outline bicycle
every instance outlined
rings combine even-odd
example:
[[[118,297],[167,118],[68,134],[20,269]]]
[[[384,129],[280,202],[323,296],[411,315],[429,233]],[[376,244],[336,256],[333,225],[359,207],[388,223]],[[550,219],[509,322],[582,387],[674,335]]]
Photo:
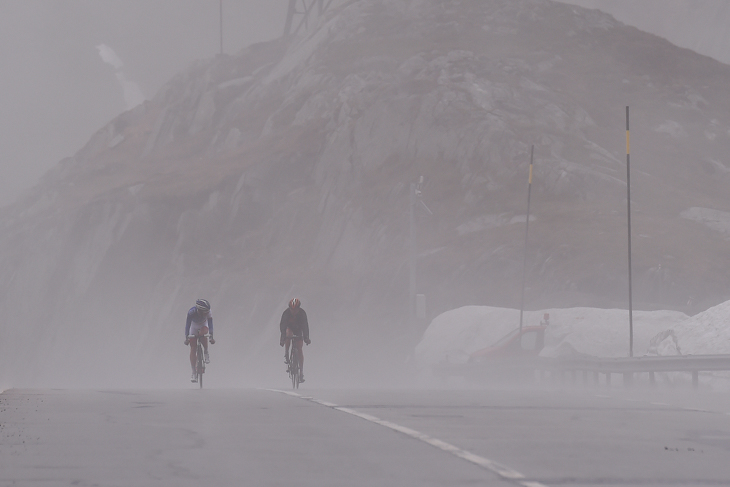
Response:
[[[291,379],[293,389],[298,389],[299,387],[301,375],[300,374],[300,358],[298,352],[298,347],[294,344],[295,340],[304,340],[301,336],[294,335],[286,338],[291,339],[291,345],[289,357],[288,356],[289,364],[287,370]]]
[[[197,340],[196,357],[196,377],[199,384],[199,388],[202,389],[203,387],[203,375],[205,372],[204,349],[203,348],[202,341],[199,339]],[[187,339],[199,338],[205,337],[206,338],[210,338],[211,334],[207,334],[203,335],[189,335]]]

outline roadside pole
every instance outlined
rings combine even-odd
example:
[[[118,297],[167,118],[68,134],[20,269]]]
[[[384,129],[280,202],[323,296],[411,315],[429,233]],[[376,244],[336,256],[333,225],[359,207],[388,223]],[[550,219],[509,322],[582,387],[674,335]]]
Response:
[[[534,145],[532,145],[531,148],[530,164],[529,168],[528,185],[527,214],[526,220],[524,253],[523,264],[523,271],[522,288],[520,310],[520,318],[519,329],[522,330],[523,324],[523,318],[525,294],[526,280],[527,253],[528,249],[528,237],[530,214],[530,209],[531,187],[533,167]]]
[[[410,332],[414,338],[416,334],[415,303],[416,286],[415,251],[415,208],[417,192],[417,187],[416,183],[410,183],[410,200],[409,209],[410,228],[409,263],[410,268],[409,289],[408,315]]]
[[[415,209],[419,204],[429,215],[433,215],[433,213],[421,198],[421,190],[424,181],[424,177],[420,176],[418,183],[410,183],[409,209],[410,229],[409,262],[410,268],[409,291],[408,316],[410,331],[415,338],[418,331],[418,311],[422,308],[425,318],[425,295],[417,295],[416,274],[416,242],[417,238],[416,233]],[[419,308],[419,299],[421,300]]]
[[[631,202],[630,179],[630,152],[629,119],[629,106],[626,106],[626,158],[627,180],[627,187],[628,239],[628,272],[629,294],[629,321],[630,341],[629,356],[633,358],[633,325],[632,292],[632,288],[631,237]]]

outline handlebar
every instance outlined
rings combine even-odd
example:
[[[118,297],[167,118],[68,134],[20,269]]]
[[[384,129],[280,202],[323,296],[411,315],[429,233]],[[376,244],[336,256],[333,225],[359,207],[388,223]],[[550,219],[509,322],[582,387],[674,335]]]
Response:
[[[284,340],[296,340],[294,339],[301,340],[305,340],[303,336],[295,335],[291,335],[293,336],[286,336],[285,335]]]

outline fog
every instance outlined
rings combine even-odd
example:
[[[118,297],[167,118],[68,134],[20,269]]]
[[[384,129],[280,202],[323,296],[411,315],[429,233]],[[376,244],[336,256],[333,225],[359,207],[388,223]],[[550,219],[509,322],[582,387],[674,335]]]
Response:
[[[726,28],[730,13],[730,5],[725,0],[560,0],[567,3],[589,8],[599,9],[614,16],[619,21],[664,38],[677,45],[714,58],[724,63],[730,63],[730,53],[727,48],[730,41],[730,31]]]
[[[220,51],[219,2],[211,0],[88,0],[0,0],[0,131],[0,205],[10,202],[47,170],[80,149],[98,129],[139,100],[139,94],[128,93],[132,86],[120,87],[135,83],[146,99],[150,99],[164,83],[195,60],[214,56]],[[284,31],[286,3],[262,0],[224,1],[223,52],[231,54],[250,44],[278,37]],[[100,53],[116,53],[125,65],[121,70],[106,64]]]
[[[317,18],[288,42],[251,43],[277,39],[283,30],[286,2],[224,2],[224,56],[219,56],[218,2],[4,2],[2,54],[11,68],[3,78],[5,183],[7,202],[52,167],[21,208],[13,207],[4,217],[3,302],[23,309],[24,326],[8,330],[15,348],[1,358],[10,384],[43,387],[185,387],[189,369],[183,331],[186,310],[200,297],[212,301],[218,343],[212,346],[208,382],[212,387],[287,384],[277,323],[288,300],[299,296],[310,318],[312,345],[305,348],[307,383],[313,386],[413,386],[413,350],[431,317],[469,303],[517,308],[524,255],[525,181],[531,145],[535,146],[536,163],[526,304],[532,310],[585,306],[626,308],[623,157],[623,111],[628,99],[639,104],[636,155],[641,167],[637,180],[636,305],[648,309],[673,309],[691,314],[727,298],[724,226],[679,216],[708,214],[702,208],[726,208],[727,98],[727,66],[622,25],[606,15],[548,2],[526,3],[540,22],[535,29],[512,2],[452,2],[459,8],[443,9],[440,2],[389,2],[370,12],[368,2],[335,2],[331,17]],[[427,297],[427,315],[411,327],[407,318],[411,251],[417,267],[416,292]],[[419,196],[430,210],[417,206],[411,220],[411,183],[422,179]],[[668,203],[666,187],[684,189]],[[646,63],[660,52],[673,62]]]

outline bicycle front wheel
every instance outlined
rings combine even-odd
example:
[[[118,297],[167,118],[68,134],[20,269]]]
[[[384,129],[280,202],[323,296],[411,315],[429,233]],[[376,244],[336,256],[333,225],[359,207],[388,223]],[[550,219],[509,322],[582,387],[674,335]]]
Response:
[[[203,387],[203,374],[204,368],[203,357],[203,353],[202,346],[198,344],[197,355],[197,372],[199,387],[201,390]]]

